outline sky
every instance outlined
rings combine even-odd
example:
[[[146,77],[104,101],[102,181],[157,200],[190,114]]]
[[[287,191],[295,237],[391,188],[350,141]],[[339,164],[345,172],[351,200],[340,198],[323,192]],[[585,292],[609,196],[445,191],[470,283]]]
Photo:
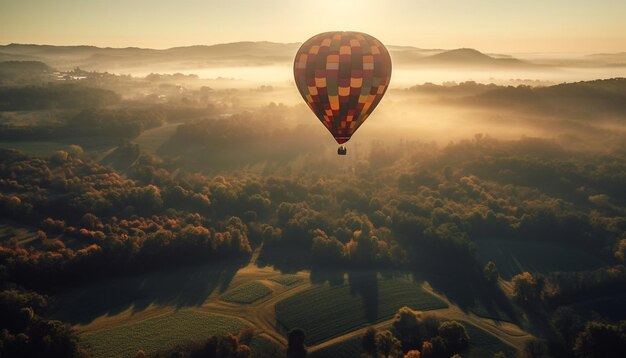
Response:
[[[319,32],[341,30],[363,31],[376,37],[386,44],[448,49],[468,47],[490,52],[515,53],[547,52],[560,53],[626,52],[626,0],[423,0],[194,0],[0,0],[0,44],[23,43],[62,45],[93,45],[105,47],[126,47],[163,48],[245,41],[302,42]]]

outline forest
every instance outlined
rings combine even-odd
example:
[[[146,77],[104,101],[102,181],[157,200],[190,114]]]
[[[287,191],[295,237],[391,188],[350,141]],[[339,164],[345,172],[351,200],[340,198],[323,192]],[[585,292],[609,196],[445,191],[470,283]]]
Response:
[[[195,77],[155,75],[139,78],[95,76],[73,84],[44,83],[21,86],[0,87],[0,110],[2,114],[0,161],[0,316],[0,353],[8,357],[90,357],[77,329],[52,317],[58,296],[74,288],[123,277],[203,264],[245,267],[255,255],[256,265],[288,274],[308,271],[318,284],[330,284],[362,270],[403,272],[424,278],[435,291],[467,312],[476,312],[481,304],[487,315],[504,315],[534,335],[519,354],[525,357],[617,357],[626,355],[626,315],[623,309],[589,309],[589,303],[626,295],[626,148],[622,131],[606,142],[602,150],[583,149],[546,136],[521,136],[513,140],[486,133],[471,133],[461,139],[421,140],[411,137],[388,141],[364,131],[364,141],[345,162],[336,159],[333,152],[324,149],[323,127],[303,115],[305,106],[271,102],[252,107],[245,99],[258,92],[270,99],[278,91],[268,87],[243,90],[171,85],[178,80],[200,81]],[[396,92],[397,104],[416,95],[432,96],[432,101],[450,100],[449,106],[500,108],[542,102],[530,111],[566,117],[569,112],[551,110],[556,104],[582,95],[590,101],[577,103],[591,113],[597,105],[607,110],[599,115],[624,120],[625,78],[545,87],[507,86],[464,83],[447,86],[421,85]],[[464,322],[405,307],[395,309],[391,327],[367,327],[356,344],[367,356],[446,357],[465,354],[472,344],[472,329]],[[136,356],[191,357],[305,356],[306,330],[289,329],[286,346],[254,347],[254,330],[245,329],[150,352],[138,351]],[[484,243],[487,239],[502,245],[528,244],[534,247],[565,247],[594,257],[596,261],[580,270],[513,270],[508,278],[495,259],[483,260]],[[43,156],[12,148],[17,144],[40,141],[61,143]],[[171,127],[170,133],[154,151],[146,148],[141,136]],[[107,138],[107,148],[79,144],[83,138]],[[28,76],[46,76],[47,68],[34,65]],[[29,111],[33,116],[27,124],[16,125]],[[23,72],[22,67],[6,63],[3,67]],[[494,357],[510,356],[511,352],[495,352]]]

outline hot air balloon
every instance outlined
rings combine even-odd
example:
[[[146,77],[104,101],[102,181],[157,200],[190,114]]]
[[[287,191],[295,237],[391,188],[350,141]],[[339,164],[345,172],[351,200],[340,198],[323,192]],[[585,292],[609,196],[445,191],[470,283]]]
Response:
[[[390,81],[391,73],[391,61],[388,51],[380,41],[365,33],[336,31],[321,33],[307,40],[299,49],[294,60],[294,78],[299,91],[306,103],[333,136],[340,146],[337,154],[346,155],[346,149],[342,144],[348,141],[355,132],[364,122],[376,107],[385,93]]]

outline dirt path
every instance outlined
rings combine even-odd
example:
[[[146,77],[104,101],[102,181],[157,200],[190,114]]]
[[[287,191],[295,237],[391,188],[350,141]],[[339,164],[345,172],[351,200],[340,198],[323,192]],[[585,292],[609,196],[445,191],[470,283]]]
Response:
[[[278,331],[276,325],[275,304],[279,301],[299,292],[303,291],[311,287],[310,283],[306,281],[300,284],[296,284],[289,286],[281,292],[276,293],[268,298],[249,305],[242,305],[230,303],[223,301],[212,301],[203,305],[201,309],[208,312],[224,314],[236,317],[248,322],[253,326],[258,334],[264,333],[278,343],[286,346],[287,342],[284,333]]]
[[[237,318],[255,328],[256,333],[262,335],[283,346],[287,345],[286,334],[278,325],[275,308],[276,303],[286,298],[313,287],[309,279],[309,273],[305,272],[296,273],[303,279],[289,286],[284,286],[270,279],[281,274],[272,268],[266,267],[258,268],[255,263],[261,249],[261,246],[253,252],[250,263],[238,271],[230,283],[231,288],[248,281],[258,281],[272,289],[273,293],[251,304],[237,304],[224,301],[220,299],[222,292],[214,290],[200,306],[188,307],[192,309]],[[468,322],[485,331],[518,350],[522,349],[526,342],[533,337],[515,324],[480,317],[474,314],[464,312],[445,297],[434,291],[426,282],[422,287],[425,291],[437,297],[448,304],[449,308],[427,311],[431,314],[455,320]],[[131,310],[127,313],[111,317],[101,317],[85,326],[77,327],[81,332],[96,330],[134,321],[146,319],[176,309],[172,307],[151,307],[141,312],[133,314]],[[309,347],[310,352],[318,350],[355,337],[363,333],[364,328],[360,328],[330,339],[319,344]],[[377,328],[382,328],[393,324],[393,318],[372,325]]]

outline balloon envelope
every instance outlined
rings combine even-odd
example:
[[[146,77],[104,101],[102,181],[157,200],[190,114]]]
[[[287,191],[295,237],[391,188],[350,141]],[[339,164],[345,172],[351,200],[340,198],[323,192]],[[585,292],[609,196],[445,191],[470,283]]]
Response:
[[[296,84],[300,93],[310,108],[330,132],[339,144],[346,143],[376,107],[385,93],[391,77],[391,61],[388,51],[381,42],[369,35],[357,32],[325,32],[317,35],[306,41],[297,52],[294,62],[294,75]]]

